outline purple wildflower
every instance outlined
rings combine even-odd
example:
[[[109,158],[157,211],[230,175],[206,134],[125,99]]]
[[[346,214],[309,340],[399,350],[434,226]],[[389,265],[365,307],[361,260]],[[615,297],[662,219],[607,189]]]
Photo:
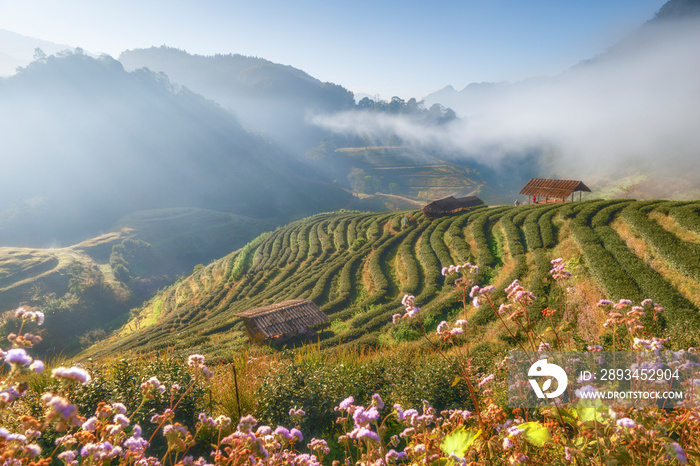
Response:
[[[310,450],[315,451],[321,452],[325,454],[331,453],[327,443],[325,439],[320,439],[312,438],[311,442],[307,446]]]
[[[89,373],[84,369],[74,366],[69,368],[61,367],[52,370],[52,377],[71,381],[75,381],[79,382],[84,385],[88,383],[91,379]]]
[[[292,439],[297,439],[293,441],[303,441],[303,436],[301,432],[297,429],[296,428],[292,428],[289,432],[292,437]]]
[[[82,430],[85,431],[94,432],[96,429],[98,420],[97,418],[93,416],[86,421],[82,424]]]
[[[682,464],[688,464],[688,459],[686,454],[682,447],[678,443],[674,442],[670,444],[665,446],[669,452],[673,454],[673,458],[674,457]]]
[[[252,415],[248,415],[240,418],[238,426],[237,424],[237,429],[242,432],[250,432],[254,426],[256,426],[258,422]],[[222,418],[221,422],[218,417],[214,424],[218,421],[223,424],[217,424],[218,425],[224,425],[223,422],[225,422]],[[229,421],[230,424],[230,418]],[[229,424],[224,424],[227,425]]]
[[[354,438],[359,439],[365,439],[369,441],[373,441],[378,443],[381,442],[379,435],[375,432],[365,427],[361,427],[358,429],[356,429],[356,433],[354,430]]]
[[[24,451],[30,458],[34,458],[40,455],[42,450],[40,446],[36,444],[30,444],[25,447]]]
[[[368,409],[363,408],[365,407],[359,406],[353,413],[353,418],[357,426],[365,425],[378,420],[380,416],[377,408],[373,406]]]
[[[288,441],[292,440],[292,435],[289,430],[284,427],[280,426],[279,426],[273,431],[273,435]]]
[[[69,402],[68,400],[59,396],[55,396],[49,393],[45,393],[41,398],[52,410],[56,414],[65,419],[69,419],[77,414],[77,407]]]
[[[407,454],[404,452],[398,452],[393,449],[391,449],[386,453],[385,458],[387,462],[398,462],[396,461],[407,459]]]
[[[67,450],[57,455],[58,459],[59,459],[65,463],[63,464],[71,464],[75,459],[77,455],[77,452],[73,450]]]
[[[123,414],[119,413],[114,416],[113,422],[119,425],[123,428],[127,427],[130,423],[129,419]]]
[[[14,348],[7,351],[5,355],[5,362],[9,364],[15,364],[23,366],[26,366],[31,364],[33,360],[26,352],[23,348]]]
[[[346,410],[353,404],[355,400],[352,396],[349,396],[349,397],[343,400],[336,408],[336,410]]]
[[[204,363],[205,359],[203,355],[199,354],[193,354],[188,357],[188,366],[191,367],[199,367],[204,366]]]
[[[393,406],[397,413],[397,417],[400,422],[401,422],[405,419],[404,415],[404,411],[401,405],[397,403]]]
[[[622,418],[618,420],[617,420],[616,424],[621,427],[629,428],[633,428],[637,426],[637,423],[633,420],[629,418]]]

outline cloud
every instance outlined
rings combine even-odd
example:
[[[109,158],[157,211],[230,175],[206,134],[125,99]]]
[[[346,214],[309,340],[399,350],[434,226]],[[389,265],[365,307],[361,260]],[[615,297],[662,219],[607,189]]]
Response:
[[[556,154],[555,171],[577,176],[602,174],[616,170],[630,172],[641,167],[667,175],[687,176],[700,162],[700,46],[700,21],[685,22],[648,26],[596,59],[578,65],[556,77],[536,79],[514,84],[503,84],[489,87],[488,95],[461,93],[458,99],[441,103],[454,109],[463,118],[443,127],[426,126],[407,117],[355,112],[316,116],[313,121],[318,125],[338,133],[353,134],[378,139],[392,131],[408,143],[436,146],[496,165],[503,157],[544,151]]]

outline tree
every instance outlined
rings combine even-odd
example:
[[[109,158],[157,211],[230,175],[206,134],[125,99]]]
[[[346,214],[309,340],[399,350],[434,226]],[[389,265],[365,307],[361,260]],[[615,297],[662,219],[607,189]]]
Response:
[[[388,109],[390,113],[401,113],[405,107],[406,104],[405,101],[397,96],[393,96],[390,102]]]
[[[381,186],[381,181],[378,177],[367,174],[363,169],[353,168],[349,173],[348,177],[352,190],[359,193],[368,194],[372,194],[378,191]]]
[[[375,105],[375,101],[366,97],[362,98],[357,104],[357,107],[362,110],[369,109],[374,109]]]
[[[34,61],[41,62],[45,62],[47,58],[47,56],[44,51],[40,48],[38,47],[34,49],[34,53],[33,57]]]

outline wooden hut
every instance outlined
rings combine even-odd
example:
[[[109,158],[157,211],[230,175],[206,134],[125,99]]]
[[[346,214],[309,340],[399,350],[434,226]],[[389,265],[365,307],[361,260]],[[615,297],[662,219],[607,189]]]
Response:
[[[243,319],[249,338],[254,342],[259,344],[266,343],[277,343],[296,336],[312,336],[316,333],[309,327],[328,321],[328,317],[311,301],[302,299],[295,299],[249,310],[238,314]]]
[[[592,192],[582,181],[574,180],[560,180],[532,178],[519,193],[528,196],[528,203],[533,202],[537,203],[566,202],[570,195],[573,202],[575,192]],[[581,200],[581,193],[578,199]]]
[[[446,198],[434,201],[428,204],[421,209],[427,218],[431,219],[453,214],[462,211],[467,210],[473,207],[485,204],[482,200],[475,196],[469,196],[457,198],[451,196]]]

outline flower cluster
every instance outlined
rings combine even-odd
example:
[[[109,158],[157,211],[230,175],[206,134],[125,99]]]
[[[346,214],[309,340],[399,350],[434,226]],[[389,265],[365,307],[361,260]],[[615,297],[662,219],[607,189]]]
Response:
[[[533,293],[527,290],[520,284],[519,280],[515,279],[505,290],[507,294],[507,299],[511,300],[515,303],[525,306],[532,304],[536,299]]]
[[[454,323],[454,327],[450,327],[450,326],[446,321],[442,321],[437,327],[436,332],[437,335],[444,340],[448,340],[463,334],[468,324],[467,320],[463,319],[459,319]]]
[[[411,318],[417,315],[420,310],[420,308],[415,305],[415,296],[406,294],[402,299],[401,303],[405,308],[405,314],[393,314],[392,319],[393,323],[397,323],[400,319],[407,318]]]
[[[320,465],[324,455],[331,452],[325,440],[313,439],[307,446],[313,453],[301,453],[296,450],[295,445],[303,440],[303,434],[296,428],[289,429],[280,425],[274,429],[266,425],[257,426],[258,422],[253,416],[248,415],[241,418],[236,430],[221,440],[220,445],[225,447],[212,452],[216,464],[224,465],[233,464],[281,464]],[[299,415],[299,410],[295,410],[295,415]]]
[[[620,299],[617,304],[605,299],[598,301],[598,307],[607,308],[608,310],[607,320],[604,322],[603,326],[612,330],[621,328],[625,328],[629,335],[638,335],[645,332],[645,326],[642,320],[648,313],[652,314],[652,321],[656,320],[660,314],[664,312],[664,308],[655,303],[650,299],[645,299],[640,306],[634,306],[632,301],[627,299]]]
[[[52,370],[52,377],[63,380],[68,382],[75,381],[85,385],[90,382],[91,378],[88,372],[84,369],[80,367],[75,366],[70,368],[60,367]]]
[[[43,312],[36,310],[29,309],[25,307],[19,307],[15,312],[15,317],[19,318],[26,322],[28,321],[32,321],[37,323],[37,325],[43,325],[45,317]]]
[[[468,384],[473,412],[463,409],[444,410],[438,414],[427,400],[417,409],[405,409],[397,402],[390,409],[376,392],[367,403],[360,404],[351,395],[335,406],[343,432],[338,439],[340,450],[323,439],[312,438],[306,445],[299,426],[307,412],[296,405],[288,412],[294,427],[260,425],[253,415],[244,415],[236,422],[224,415],[214,417],[202,412],[193,432],[174,418],[186,393],[212,376],[202,355],[191,355],[186,362],[194,376],[189,386],[170,385],[168,409],[150,413],[152,435],[146,439],[134,415],[144,404],[129,413],[125,404],[101,402],[91,414],[70,401],[70,392],[93,383],[91,376],[99,380],[98,374],[79,366],[54,368],[51,372],[56,389],[41,395],[42,413],[39,419],[26,415],[4,418],[12,421],[0,428],[0,459],[9,466],[45,466],[60,461],[65,466],[94,465],[176,466],[243,465],[321,465],[332,451],[343,460],[334,459],[334,464],[392,465],[397,464],[579,464],[611,462],[618,464],[685,464],[700,456],[700,445],[695,434],[700,427],[697,389],[700,385],[699,364],[695,350],[669,351],[669,342],[643,327],[664,309],[647,299],[635,307],[629,299],[617,302],[601,301],[600,306],[610,306],[607,328],[620,329],[637,356],[650,359],[636,362],[642,367],[657,368],[662,357],[671,358],[667,365],[684,375],[679,383],[689,394],[672,410],[657,409],[656,404],[643,410],[637,405],[582,409],[579,405],[561,406],[556,410],[542,410],[533,417],[516,409],[506,411],[491,393],[500,385],[502,366],[493,371],[472,373],[471,357],[453,364],[457,376],[454,383]],[[535,355],[550,352],[553,345],[535,332],[536,323],[526,326],[520,321],[535,298],[515,280],[506,291],[511,302],[496,309],[491,293],[494,287],[464,286],[469,281],[458,281],[457,287],[465,298],[486,299],[509,333],[514,327],[502,318],[508,313],[525,336],[513,342],[525,341]],[[30,391],[26,377],[43,370],[44,363],[34,360],[26,350],[36,340],[21,331],[10,340],[14,346],[0,354],[5,366],[0,376],[0,411],[6,408]],[[157,377],[143,378],[142,390],[143,400],[167,398],[168,389]],[[455,337],[466,332],[467,319],[458,319],[452,326],[445,320],[436,327],[437,337],[459,343]],[[451,363],[464,347],[455,343],[449,356],[424,332],[433,349]],[[413,317],[419,312],[413,296],[405,295],[402,301],[406,314],[397,318]],[[18,313],[24,323],[43,321],[43,314],[25,309]],[[442,274],[477,273],[474,265],[445,267]],[[578,394],[606,388],[580,377]],[[198,438],[207,449],[204,456],[197,459],[188,454]],[[553,280],[568,278],[561,261],[553,261]],[[158,459],[149,451],[155,438],[168,444]],[[601,345],[587,345],[596,359],[605,356]],[[52,445],[43,435],[49,427],[60,436]],[[556,310],[545,309],[544,316],[552,318]]]
[[[478,274],[478,266],[472,264],[468,262],[461,265],[451,265],[447,267],[442,267],[441,274],[444,276],[449,276],[455,274],[459,274],[463,271],[467,272],[471,274]]]
[[[164,386],[156,376],[151,377],[140,385],[141,390],[143,395],[148,398],[153,398],[156,393],[161,394],[165,393],[166,389],[165,384]]]
[[[196,371],[201,372],[207,379],[211,379],[213,372],[211,372],[205,364],[205,356],[198,354],[193,354],[188,357],[188,366],[192,368]]]
[[[44,369],[43,361],[33,359],[26,350],[42,340],[39,336],[27,332],[21,333],[28,323],[33,322],[41,326],[44,321],[44,315],[41,311],[28,309],[20,306],[15,312],[15,316],[22,321],[20,330],[17,334],[12,333],[7,336],[13,347],[6,351],[0,350],[0,378],[0,409],[4,409],[26,394],[28,387],[23,378],[30,373],[41,373]],[[5,371],[4,364],[9,365],[9,371]]]
[[[571,278],[572,274],[565,270],[566,264],[562,258],[552,259],[551,263],[553,267],[549,272],[554,280],[563,280]]]

